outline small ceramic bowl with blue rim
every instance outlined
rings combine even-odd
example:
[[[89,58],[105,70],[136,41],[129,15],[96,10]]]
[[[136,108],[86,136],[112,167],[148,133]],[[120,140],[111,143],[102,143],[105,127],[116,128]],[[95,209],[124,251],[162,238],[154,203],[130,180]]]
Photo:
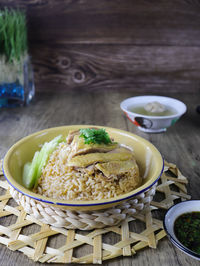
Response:
[[[121,102],[120,106],[123,111],[127,117],[133,124],[137,126],[139,130],[148,133],[158,133],[165,132],[168,128],[176,123],[185,112],[186,112],[187,108],[185,104],[179,100],[173,98],[161,96],[150,96],[146,95],[144,96],[139,96],[128,98]]]
[[[191,257],[197,260],[200,260],[200,252],[199,254],[193,251],[182,244],[178,238],[178,237],[175,231],[175,222],[176,222],[178,218],[185,214],[189,214],[197,212],[200,213],[200,200],[187,200],[189,201],[184,201],[177,204],[173,206],[169,209],[165,215],[164,222],[164,228],[171,242],[180,250]],[[200,233],[200,228],[199,231]]]

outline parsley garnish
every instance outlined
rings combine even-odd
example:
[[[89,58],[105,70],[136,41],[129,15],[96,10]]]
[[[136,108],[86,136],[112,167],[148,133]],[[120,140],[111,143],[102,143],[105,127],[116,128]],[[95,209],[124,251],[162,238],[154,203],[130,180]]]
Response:
[[[105,130],[106,129],[97,129],[91,128],[87,128],[85,129],[80,129],[80,137],[83,137],[85,141],[85,144],[92,144],[90,143],[96,144],[102,144],[100,143],[108,144],[112,143],[112,142],[108,134]]]

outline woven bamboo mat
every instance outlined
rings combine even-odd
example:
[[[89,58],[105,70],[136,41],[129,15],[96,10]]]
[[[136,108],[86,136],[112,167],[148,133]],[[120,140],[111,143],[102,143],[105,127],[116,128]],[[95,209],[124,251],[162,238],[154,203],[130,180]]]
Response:
[[[41,262],[72,263],[97,263],[101,265],[102,261],[122,256],[131,256],[135,254],[145,247],[156,248],[160,239],[167,235],[163,229],[163,224],[162,220],[164,216],[165,211],[177,201],[191,199],[187,193],[186,184],[188,183],[187,178],[183,176],[177,167],[173,164],[165,162],[165,169],[157,187],[155,196],[151,204],[146,210],[127,219],[119,225],[90,231],[70,230],[63,228],[56,228],[42,223],[24,212],[21,206],[17,206],[13,201],[9,193],[8,184],[0,169],[0,243],[7,246],[10,250],[21,252],[33,260]]]

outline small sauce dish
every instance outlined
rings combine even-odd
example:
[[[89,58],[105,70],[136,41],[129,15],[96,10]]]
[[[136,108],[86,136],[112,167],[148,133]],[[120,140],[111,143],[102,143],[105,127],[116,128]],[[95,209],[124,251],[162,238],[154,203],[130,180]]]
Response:
[[[173,206],[169,209],[165,215],[164,222],[164,228],[171,242],[179,249],[186,254],[195,259],[200,261],[200,253],[197,253],[193,251],[184,245],[180,241],[177,237],[175,225],[176,223],[178,218],[181,219],[182,215],[187,214],[195,213],[199,213],[200,211],[200,200],[190,200],[182,202],[181,202]],[[189,241],[188,235],[184,233],[188,230],[186,230],[183,232],[187,242],[187,240]],[[193,222],[194,225],[194,221],[190,222],[188,220],[188,224]],[[200,232],[200,230],[197,230],[198,235]],[[191,226],[189,229],[191,233]]]
[[[139,96],[128,98],[121,102],[120,107],[127,117],[134,125],[138,126],[138,129],[144,132],[149,133],[158,133],[165,132],[167,129],[169,127],[176,123],[181,116],[185,113],[187,109],[186,105],[182,102],[176,99],[168,97],[160,96],[152,96],[146,95],[144,96]],[[143,113],[139,112],[140,107],[144,109],[148,104],[156,103],[168,109],[168,112],[161,114],[154,112],[150,114],[146,112]],[[174,110],[171,113],[170,110]]]

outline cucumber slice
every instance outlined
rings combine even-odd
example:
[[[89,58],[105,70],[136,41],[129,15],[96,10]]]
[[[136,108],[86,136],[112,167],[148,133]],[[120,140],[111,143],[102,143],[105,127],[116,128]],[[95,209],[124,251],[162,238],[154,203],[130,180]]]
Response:
[[[25,187],[30,189],[34,186],[37,175],[38,163],[39,151],[37,151],[34,155],[33,159],[31,163],[29,162],[25,164],[23,171],[23,182],[25,186]]]
[[[41,177],[42,168],[45,166],[50,155],[55,149],[59,143],[63,141],[62,135],[59,135],[49,142],[45,142],[43,146],[40,151],[37,151],[34,155],[33,159],[31,163],[29,162],[24,165],[23,174],[23,184],[24,184],[26,188],[31,189],[37,186],[40,175]]]
[[[39,162],[37,174],[35,183],[34,187],[37,187],[38,182],[39,178],[41,175],[43,167],[45,166],[51,153],[53,152],[59,143],[63,141],[62,136],[63,135],[59,135],[51,141],[50,142],[46,142],[43,146],[40,152],[38,160]]]

